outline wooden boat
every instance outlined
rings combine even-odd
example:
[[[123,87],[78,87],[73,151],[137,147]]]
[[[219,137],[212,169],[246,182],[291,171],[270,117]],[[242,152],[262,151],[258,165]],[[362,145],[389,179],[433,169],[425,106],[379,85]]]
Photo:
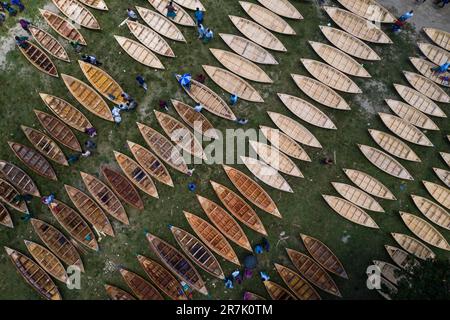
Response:
[[[127,177],[135,186],[148,195],[157,199],[159,198],[159,196],[155,185],[149,174],[135,161],[129,157],[122,153],[114,151],[115,158],[123,172]]]
[[[107,11],[109,10],[104,0],[77,0],[80,2],[85,5],[98,10]]]
[[[62,300],[62,298],[57,287],[54,283],[49,275],[34,261],[23,254],[17,251],[12,249],[5,246],[6,253],[10,258],[17,271],[30,286],[36,291],[44,298],[48,300]]]
[[[419,41],[418,46],[422,53],[431,61],[439,66],[449,61],[450,61],[450,54],[449,52],[434,45],[427,43],[420,42]]]
[[[247,291],[245,291],[243,295],[244,299],[245,300],[249,301],[253,301],[266,300],[265,298],[254,293]]]
[[[333,182],[331,183],[338,193],[347,200],[360,207],[371,211],[378,212],[384,212],[384,210],[378,202],[373,198],[369,195],[363,191],[357,188],[350,185],[343,183]]]
[[[191,86],[189,90],[183,87],[185,91],[194,101],[203,105],[206,110],[218,116],[228,120],[234,121],[237,119],[233,112],[226,102],[216,93],[211,89],[195,80],[191,80]],[[178,82],[181,76],[177,75],[176,77]]]
[[[257,23],[247,19],[240,17],[229,15],[229,17],[237,29],[249,39],[253,41],[257,44],[267,49],[273,50],[275,51],[286,52],[287,50],[281,41],[274,35],[269,31]]]
[[[74,0],[52,0],[59,10],[71,20],[80,25],[86,28],[96,30],[100,30],[101,28],[97,20],[93,14],[87,9],[78,2]]]
[[[357,224],[370,228],[379,229],[379,227],[376,223],[366,212],[355,205],[351,202],[341,198],[333,196],[327,195],[322,195],[322,196],[329,206],[337,213],[348,220]]]
[[[171,20],[156,12],[140,6],[136,6],[136,10],[137,10],[139,14],[148,26],[161,35],[171,40],[183,42],[186,42],[185,38],[182,33],[175,24],[171,22]]]
[[[402,249],[392,246],[388,245],[384,245],[387,252],[393,261],[402,269],[407,269],[414,265],[418,263],[410,254]]]
[[[422,214],[428,218],[429,220],[443,228],[450,230],[450,214],[442,207],[430,200],[426,198],[420,196],[414,195],[410,195],[413,201]]]
[[[393,84],[395,88],[401,97],[409,104],[424,113],[428,115],[439,117],[446,117],[445,113],[441,110],[437,104],[421,93],[407,86],[397,84]]]
[[[317,292],[310,284],[294,271],[282,265],[275,263],[275,267],[278,273],[285,283],[294,293],[298,299],[303,300],[321,300],[321,298]]]
[[[389,12],[389,11],[374,0],[361,0],[357,1],[347,0],[338,0],[338,2],[348,10],[370,21],[378,22],[383,23],[393,23],[397,20],[395,16]]]
[[[327,64],[315,60],[309,59],[300,59],[302,63],[306,69],[311,75],[324,84],[332,88],[343,92],[352,93],[362,93],[362,90],[350,78],[340,71]]]
[[[192,128],[197,132],[202,134],[203,136],[208,137],[212,139],[219,139],[219,136],[216,130],[206,117],[202,113],[196,112],[193,108],[186,104],[182,102],[177,100],[171,99],[172,104],[177,112],[184,121]]]
[[[26,246],[31,255],[40,266],[49,274],[56,279],[67,285],[69,279],[66,271],[64,266],[54,254],[45,247],[34,242],[26,240],[24,240]]]
[[[286,248],[287,253],[290,259],[297,270],[310,282],[317,287],[326,292],[339,297],[343,297],[342,296],[339,289],[333,279],[320,265],[307,255],[297,251],[290,249]]]
[[[281,191],[292,193],[294,192],[286,180],[279,174],[277,170],[268,165],[261,161],[253,158],[241,156],[241,160],[251,173],[257,177],[260,180],[270,186]]]
[[[348,275],[338,257],[323,243],[319,240],[311,236],[300,234],[302,240],[307,250],[310,254],[322,267],[330,272],[339,276],[345,279],[348,279]]]
[[[450,171],[438,168],[433,168],[433,170],[437,176],[446,186],[450,188]]]
[[[40,71],[46,74],[54,77],[58,77],[58,72],[56,66],[50,58],[45,52],[35,45],[29,41],[25,41],[27,47],[25,48],[18,46],[19,49],[29,62],[34,66]]]
[[[198,8],[202,11],[206,11],[205,7],[202,4],[199,0],[175,0],[174,2],[178,4],[187,9],[195,11],[197,7]]]
[[[101,118],[105,120],[113,122],[113,117],[110,109],[106,102],[102,98],[95,90],[83,82],[71,76],[63,74],[61,76],[65,84],[71,93],[78,102],[89,111]]]
[[[379,130],[369,129],[368,131],[375,142],[383,149],[387,152],[396,157],[402,159],[415,162],[421,162],[420,158],[417,155],[408,145],[401,140],[389,134]]]
[[[353,183],[364,191],[376,197],[388,200],[396,200],[396,198],[390,190],[384,185],[379,181],[366,173],[357,170],[349,169],[344,168],[343,171],[347,176]]]
[[[404,71],[403,72],[407,80],[415,89],[429,98],[435,101],[443,103],[450,103],[450,96],[436,84],[431,80],[423,76],[416,73]]]
[[[433,146],[432,142],[428,139],[424,133],[415,127],[405,120],[401,118],[394,115],[389,114],[380,112],[379,115],[381,119],[388,129],[395,134],[401,138],[409,142],[419,145],[424,146],[431,147]]]
[[[265,71],[255,64],[249,60],[239,55],[229,51],[219,49],[209,48],[211,52],[218,61],[229,70],[237,75],[252,81],[264,83],[273,83],[273,80],[269,77]]]
[[[312,99],[326,106],[334,109],[343,110],[350,110],[350,107],[343,97],[342,97],[332,89],[327,86],[319,81],[312,78],[296,74],[291,74],[291,76],[298,88],[304,92],[308,96]]]
[[[164,300],[163,296],[159,292],[152,284],[137,274],[122,268],[119,270],[124,280],[137,298],[140,300]]]
[[[260,4],[264,6],[268,9],[281,16],[292,19],[296,19],[298,20],[303,19],[303,18],[299,11],[287,0],[257,0]]]
[[[272,300],[297,300],[297,298],[293,295],[286,289],[279,285],[271,281],[267,280],[268,281],[263,281],[263,282],[268,293]]]
[[[423,30],[428,37],[436,44],[442,48],[448,51],[450,51],[450,33],[439,29],[433,28],[423,28]]]
[[[259,157],[266,163],[276,170],[289,175],[297,177],[304,177],[303,175],[297,166],[289,157],[282,153],[277,149],[273,147],[266,144],[255,141],[249,141],[249,143]]]
[[[163,64],[155,54],[145,46],[138,42],[125,37],[114,35],[115,38],[119,44],[125,51],[129,55],[135,60],[151,68],[164,70],[165,68]]]
[[[220,36],[225,43],[235,52],[241,56],[249,60],[260,64],[277,65],[278,63],[271,53],[270,53],[265,49],[257,44],[245,38],[235,35],[229,34],[219,33]]]
[[[380,280],[381,288],[379,289],[377,289],[377,291],[384,299],[388,300],[392,300],[392,294],[396,295],[398,292],[398,291],[397,287],[383,277],[381,277]]]
[[[442,158],[447,165],[448,166],[450,167],[450,153],[440,152],[440,154]]]
[[[41,132],[32,128],[22,125],[21,128],[27,138],[40,153],[49,159],[55,162],[64,166],[68,166],[67,160],[64,154],[57,144],[49,137]]]
[[[194,21],[186,11],[180,6],[175,3],[173,3],[174,8],[175,7],[177,14],[172,21],[178,24],[189,27],[194,27],[197,25]],[[168,6],[170,0],[148,0],[148,1],[154,8],[156,10],[161,14],[165,16],[167,13],[167,4]]]
[[[55,172],[48,161],[36,150],[21,144],[14,142],[8,141],[9,146],[17,157],[28,167],[37,174],[54,181],[57,181],[57,177]]]
[[[40,193],[36,185],[29,175],[25,173],[22,169],[15,165],[9,162],[0,159],[0,176],[2,176],[24,194],[29,194],[36,197],[41,197]]]
[[[305,127],[296,121],[290,118],[279,113],[268,111],[268,115],[278,128],[279,128],[293,139],[298,142],[307,146],[318,148],[322,148],[322,146],[315,136]]]
[[[108,296],[113,300],[125,301],[136,300],[132,295],[125,291],[117,287],[109,285],[105,285],[105,289]]]
[[[136,123],[144,139],[149,146],[156,154],[160,158],[173,168],[185,174],[189,173],[188,172],[188,168],[186,163],[184,159],[177,148],[166,138],[155,130],[141,123]]]
[[[104,183],[97,178],[84,172],[79,172],[86,187],[90,193],[100,206],[109,214],[117,220],[127,225],[129,224],[129,222],[126,211],[121,203],[118,198],[111,189],[107,187]]]
[[[168,296],[173,300],[186,300],[188,299],[185,294],[183,288],[176,278],[165,268],[155,261],[141,255],[138,255],[137,258],[142,267],[149,278],[162,292]]]
[[[56,38],[54,38],[51,34],[46,31],[39,28],[31,24],[28,28],[30,32],[33,37],[45,51],[54,57],[58,59],[66,62],[70,62],[70,59],[66,51]]]
[[[327,129],[331,129],[336,130],[337,128],[330,118],[318,108],[312,104],[304,100],[294,96],[286,94],[276,93],[285,106],[293,113],[299,118],[306,122],[321,128]]]
[[[27,213],[28,209],[25,201],[17,201],[16,198],[21,194],[12,185],[5,180],[1,178],[0,179],[0,200],[12,208],[20,212]]]
[[[439,130],[439,127],[427,116],[419,110],[403,102],[395,100],[387,99],[385,101],[393,112],[398,116],[413,125],[420,128],[427,130]]]
[[[275,203],[266,191],[257,183],[252,179],[240,171],[234,168],[229,166],[223,165],[224,170],[227,175],[233,184],[240,192],[245,197],[251,202],[259,208],[266,212],[275,216],[281,219],[281,215]]]
[[[282,18],[273,12],[266,8],[258,5],[254,3],[243,1],[239,1],[239,3],[246,13],[254,20],[261,25],[269,30],[279,33],[289,35],[296,35],[295,30]]]
[[[225,279],[224,273],[218,261],[211,251],[201,241],[191,234],[184,230],[170,225],[170,229],[174,237],[179,245],[183,250],[188,257],[201,268],[210,274],[221,279]]]
[[[434,68],[438,67],[437,65],[430,61],[423,59],[414,57],[410,57],[409,59],[413,65],[422,75],[438,84],[443,86],[450,87],[450,84],[446,81],[443,80],[443,77],[450,77],[450,72],[438,73],[432,71],[431,69]]]
[[[423,181],[424,186],[433,198],[446,208],[450,210],[450,189],[446,188],[442,186],[431,182],[425,181]]]
[[[166,267],[182,280],[189,284],[189,285],[202,294],[207,295],[208,293],[203,280],[195,268],[186,257],[171,245],[159,238],[147,232],[146,236],[150,247],[161,260]]]
[[[68,40],[77,42],[81,45],[86,46],[87,44],[84,38],[77,28],[65,18],[62,17],[52,12],[47,10],[39,9],[40,13],[50,27],[62,37]]]
[[[347,32],[362,40],[369,42],[381,44],[393,44],[392,40],[375,24],[370,24],[366,19],[359,16],[351,12],[335,7],[324,6],[323,8],[334,22],[340,27]]]
[[[113,237],[115,236],[114,231],[111,224],[106,215],[99,205],[96,202],[83,192],[78,189],[68,185],[65,185],[65,189],[69,197],[75,206],[84,218],[98,231],[105,234]]]
[[[60,98],[48,94],[40,93],[41,98],[51,111],[60,119],[68,125],[73,128],[84,133],[86,128],[92,128],[93,126],[87,118],[76,108],[66,101]]]
[[[165,39],[152,29],[144,25],[137,22],[128,20],[127,25],[133,35],[144,45],[149,49],[158,54],[168,57],[175,57],[175,55],[169,44],[164,40]]]
[[[9,213],[6,207],[1,203],[0,204],[0,225],[11,228],[14,228],[13,222]]]
[[[435,259],[436,256],[432,250],[428,248],[428,247],[418,240],[414,238],[404,234],[396,233],[390,233],[393,237],[401,247],[409,253],[415,256],[420,259],[424,260],[431,259]]]

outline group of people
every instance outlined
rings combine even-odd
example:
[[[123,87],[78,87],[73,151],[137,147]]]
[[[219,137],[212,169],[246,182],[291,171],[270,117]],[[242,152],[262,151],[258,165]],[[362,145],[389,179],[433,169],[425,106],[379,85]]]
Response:
[[[25,7],[21,1],[22,0],[11,0],[8,2],[4,1],[0,3],[0,25],[1,27],[6,20],[6,12],[7,12],[9,16],[16,16],[19,10],[20,13],[21,12],[26,9],[25,8]]]

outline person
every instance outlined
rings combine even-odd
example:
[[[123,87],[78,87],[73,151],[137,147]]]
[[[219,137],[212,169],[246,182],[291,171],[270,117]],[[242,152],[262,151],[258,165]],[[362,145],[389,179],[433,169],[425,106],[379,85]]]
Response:
[[[436,73],[443,73],[449,71],[450,71],[450,62],[445,62],[447,63],[443,63],[442,65],[431,68],[430,70]]]
[[[173,4],[173,1],[170,1],[168,5],[166,6],[167,12],[166,16],[171,19],[173,20],[176,16],[177,14],[177,10]]]
[[[233,278],[236,283],[241,284],[242,282],[242,278],[239,270],[236,270],[231,274]]]
[[[94,138],[96,135],[97,137],[97,131],[94,127],[90,127],[85,129],[85,133],[89,135],[89,137]]]
[[[31,203],[33,196],[29,194],[17,194],[13,199],[13,201],[18,203],[23,202],[27,203],[27,204]]]
[[[202,84],[204,84],[206,79],[206,76],[202,73],[200,74],[198,74],[194,79],[198,82]]]
[[[241,125],[244,125],[248,123],[248,119],[242,118],[237,118],[236,122]]]
[[[397,20],[396,20],[394,24],[392,26],[392,31],[395,33],[397,33],[401,31],[401,29],[406,23],[405,21]]]
[[[20,12],[24,11],[25,9],[25,7],[21,1],[22,0],[11,0],[11,4],[16,6],[18,7]]]
[[[142,75],[138,75],[136,78],[136,80],[138,83],[140,87],[142,87],[147,93],[148,87],[148,86],[146,82],[145,81],[145,80]]]
[[[0,26],[2,26],[6,19],[6,15],[2,12],[0,12]]]
[[[195,170],[195,168],[191,168],[193,169],[188,169],[187,171],[187,175],[191,177],[193,174]]]
[[[203,39],[205,35],[205,29],[203,25],[201,24],[199,24],[198,27],[198,39]]]
[[[262,271],[261,270],[260,274],[262,281],[265,281],[270,280],[270,277],[266,272]]]
[[[190,90],[192,79],[191,74],[187,73],[186,73],[182,75],[179,80],[180,85],[184,87],[185,89]]]
[[[440,76],[439,79],[443,82],[441,83],[447,86],[449,85],[450,77],[448,76]]]
[[[82,61],[89,63],[95,66],[101,66],[102,64],[101,62],[97,60],[97,58],[93,55],[82,55],[81,57]]]
[[[89,150],[95,150],[97,146],[95,142],[89,139],[89,140],[86,141],[85,144],[84,143],[86,149]]]
[[[121,94],[121,98],[122,97],[124,101],[133,101],[133,98],[128,93],[124,92]]]
[[[230,98],[230,105],[233,106],[237,104],[238,100],[238,96],[236,94],[232,94]]]
[[[112,109],[112,113],[114,121],[118,126],[121,123],[122,119],[120,115],[120,113],[121,109],[117,106],[116,106]]]
[[[79,161],[80,157],[80,155],[78,154],[72,154],[74,155],[70,155],[67,159],[67,163],[68,161],[69,165],[72,165],[78,161]]]
[[[263,238],[262,242],[262,246],[263,246],[265,251],[268,252],[270,251],[270,244],[266,238]]]
[[[92,154],[90,150],[87,150],[83,152],[82,151],[81,155],[83,158],[87,158],[91,156],[91,154]]]
[[[26,36],[15,36],[16,44],[20,47],[24,49],[27,49],[29,46],[28,41],[27,43],[28,37]]]
[[[49,206],[53,203],[55,199],[55,196],[52,192],[50,195],[42,197],[41,200],[42,203],[48,206]]]
[[[7,12],[8,11],[9,16],[16,16],[17,14],[17,10],[10,6],[11,5],[7,2],[3,2],[1,3],[3,10],[4,8]]]
[[[72,46],[72,47],[76,53],[80,53],[82,51],[82,47],[79,41],[77,40],[73,40],[68,43]]]
[[[196,8],[196,10],[194,14],[197,24],[197,26],[199,26],[203,24],[204,18],[204,12],[202,11],[198,8]]]
[[[435,1],[435,3],[436,5],[443,4],[439,7],[444,8],[444,6],[450,2],[449,0],[439,0]]]
[[[330,165],[334,163],[333,159],[329,158],[331,157],[327,157],[321,160],[322,164],[326,165]]]
[[[255,246],[254,251],[256,254],[262,254],[263,252],[263,247],[259,244]]]
[[[205,44],[210,42],[213,39],[214,35],[213,31],[209,28],[207,28],[204,36],[203,41]]]
[[[25,213],[20,219],[25,222],[27,222],[33,218],[34,216],[34,214],[28,211],[28,212]]]
[[[203,108],[203,105],[199,103],[196,103],[195,107],[194,105],[194,110],[197,112],[201,112]]]
[[[414,13],[414,11],[412,10],[410,11],[405,13],[397,19],[400,21],[404,21],[403,22],[413,17]]]
[[[192,182],[188,184],[188,188],[190,190],[188,191],[195,192],[197,187],[195,183]]]
[[[253,274],[253,271],[251,269],[247,268],[245,268],[244,273],[244,277],[245,279],[249,279],[252,278]]]
[[[20,18],[19,23],[22,28],[22,29],[31,34],[30,29],[29,31],[29,27],[31,23],[32,22],[30,22],[25,19],[21,19]]]
[[[165,110],[165,111],[169,111],[168,105],[167,101],[163,100],[159,100],[159,108]]]
[[[128,18],[132,21],[136,21],[138,20],[138,16],[137,16],[136,12],[135,12],[130,8],[128,8],[127,11]]]
[[[232,279],[228,277],[227,276],[224,280],[225,284],[225,287],[229,289],[233,289],[234,288]]]

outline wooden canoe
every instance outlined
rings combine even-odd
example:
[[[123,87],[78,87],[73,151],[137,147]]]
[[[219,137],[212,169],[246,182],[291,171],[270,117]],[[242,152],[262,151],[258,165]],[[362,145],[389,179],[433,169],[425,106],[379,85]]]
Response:
[[[170,225],[170,229],[174,237],[179,245],[188,257],[201,268],[210,274],[220,279],[224,279],[225,277],[224,273],[218,261],[211,251],[201,241],[191,234],[184,230]]]
[[[265,101],[264,100],[259,92],[251,85],[246,81],[238,76],[227,70],[218,67],[207,65],[202,65],[203,68],[208,76],[220,87],[224,90],[231,94],[236,94],[240,98],[248,101],[261,103]]]
[[[441,110],[437,104],[421,93],[407,86],[400,85],[398,84],[394,84],[395,89],[404,100],[409,104],[424,113],[428,115],[445,118],[446,117],[445,113]]]
[[[86,187],[90,193],[97,202],[105,211],[107,213],[117,220],[127,225],[129,224],[128,216],[122,204],[118,198],[110,188],[97,178],[84,172],[79,172]]]
[[[267,113],[276,126],[293,139],[298,142],[304,145],[321,149],[322,146],[315,136],[305,127],[298,122],[290,118],[279,113],[268,111]]]
[[[413,201],[422,214],[428,218],[429,220],[443,228],[450,230],[450,214],[444,208],[430,200],[426,198],[420,196],[414,195],[410,195]]]
[[[172,4],[175,8],[177,13],[173,20],[172,19],[173,22],[183,26],[191,27],[195,27],[196,23],[194,21],[186,11],[180,6],[175,3]],[[161,14],[163,15],[167,15],[167,9],[166,9],[168,5],[170,0],[148,0],[148,1],[154,8],[156,10]]]
[[[415,126],[422,129],[431,130],[439,130],[439,127],[427,116],[419,110],[403,102],[389,99],[384,99],[390,108],[396,115]]]
[[[278,273],[285,283],[291,290],[295,294],[298,299],[303,300],[321,300],[321,298],[315,289],[304,279],[298,274],[292,270],[282,265],[275,263],[275,267]]]
[[[40,266],[49,274],[56,279],[60,281],[65,284],[67,284],[69,279],[65,268],[63,265],[55,255],[45,247],[34,242],[26,240],[24,240],[26,246],[31,255]]]
[[[158,54],[163,56],[170,57],[175,57],[175,55],[169,44],[164,40],[165,39],[152,29],[140,23],[128,20],[127,25],[133,35],[144,45],[149,49]]]
[[[392,295],[396,295],[398,292],[398,291],[397,287],[387,280],[382,276],[381,278],[380,276],[380,289],[376,289],[379,294],[385,299],[388,300],[392,300]]]
[[[436,44],[442,48],[448,51],[450,51],[450,33],[439,29],[433,28],[423,28],[423,30],[428,37]]]
[[[195,111],[192,107],[182,102],[177,100],[171,99],[172,104],[177,112],[180,116],[190,127],[194,129],[194,131],[200,133],[204,136],[213,139],[219,139],[219,135],[216,130],[210,122],[204,115],[200,113]]]
[[[450,61],[450,53],[447,51],[441,48],[431,44],[419,42],[418,46],[422,53],[431,61],[439,66]]]
[[[149,49],[140,43],[125,37],[114,35],[115,38],[119,44],[125,51],[129,55],[135,60],[151,68],[164,70],[165,68],[164,66],[157,56]]]
[[[28,27],[30,32],[33,37],[45,51],[54,57],[58,59],[66,62],[70,62],[70,59],[65,49],[59,42],[59,41],[46,31],[35,26],[32,25]]]
[[[246,13],[254,20],[261,25],[269,30],[279,33],[287,35],[296,35],[295,30],[282,18],[273,12],[266,8],[258,5],[254,3],[243,1],[239,1],[239,3]]]
[[[280,93],[276,93],[285,106],[300,119],[313,125],[321,128],[328,129],[336,130],[337,128],[330,118],[318,108],[312,104],[304,100],[294,96],[286,94]]]
[[[263,281],[265,287],[268,293],[272,300],[297,300],[297,298],[286,289],[279,285],[271,281],[267,280],[268,281]]]
[[[89,111],[101,118],[105,120],[113,122],[113,117],[110,109],[106,102],[102,98],[94,89],[83,82],[71,76],[63,74],[61,76],[65,84],[71,93],[78,102]]]
[[[65,185],[65,189],[69,197],[75,206],[84,218],[98,231],[106,234],[113,237],[115,236],[114,231],[111,224],[106,215],[99,205],[92,199],[82,191],[69,185]]]
[[[159,198],[159,196],[155,185],[149,174],[135,161],[129,157],[122,153],[114,151],[114,155],[116,160],[123,172],[132,183],[139,189],[148,195],[157,199]]]
[[[281,191],[292,193],[294,192],[288,183],[278,172],[278,171],[265,163],[259,160],[253,158],[241,156],[241,160],[251,173],[256,176],[259,180],[272,187]]]
[[[393,23],[397,20],[395,16],[389,12],[389,11],[374,0],[360,0],[356,1],[352,0],[338,0],[338,2],[348,10],[370,21],[378,22],[383,23]]]
[[[394,115],[389,114],[380,112],[379,115],[381,119],[388,129],[395,134],[401,138],[409,142],[419,145],[423,146],[432,147],[433,145],[432,143],[423,132],[418,129],[405,120],[401,118]]]
[[[357,188],[350,185],[344,183],[332,182],[331,184],[342,197],[356,205],[364,209],[376,212],[384,212],[384,210],[378,202],[368,194],[361,190]]]
[[[422,260],[435,259],[436,256],[434,252],[421,242],[414,238],[404,234],[396,233],[390,233],[393,237],[401,247],[409,253],[413,255]]]
[[[7,209],[1,202],[0,204],[0,225],[11,228],[14,228],[14,225],[8,210]]]
[[[206,11],[205,7],[204,7],[200,1],[201,0],[174,0],[174,2],[178,4],[187,9],[195,11],[197,7],[198,8],[202,11]]]
[[[425,181],[423,181],[424,186],[433,198],[446,208],[450,210],[450,189],[446,188],[442,186],[431,182]]]
[[[387,252],[393,261],[402,269],[407,269],[414,265],[418,263],[409,253],[400,248],[388,245],[384,245]]]
[[[136,123],[144,139],[149,146],[156,154],[160,158],[170,166],[174,169],[178,170],[182,173],[187,174],[188,170],[187,164],[179,151],[167,138],[155,130],[141,123]]]
[[[100,30],[101,28],[97,20],[93,14],[87,9],[78,2],[74,0],[51,0],[56,5],[59,10],[71,20],[80,25],[86,28],[96,30]]]
[[[435,83],[431,80],[423,76],[416,73],[404,71],[403,72],[407,80],[415,89],[429,98],[435,101],[443,103],[450,103],[450,96]]]
[[[236,28],[249,39],[253,41],[257,44],[267,49],[273,50],[275,51],[286,52],[287,50],[281,41],[274,35],[269,31],[257,23],[247,19],[240,17],[229,15],[230,19]]]
[[[450,87],[450,86],[449,82],[443,80],[443,77],[450,77],[450,72],[438,73],[435,72],[430,69],[435,68],[439,66],[430,61],[423,59],[414,57],[410,57],[409,59],[413,65],[422,75],[438,84],[446,87]]]
[[[274,56],[265,49],[257,44],[245,38],[236,35],[230,34],[219,33],[220,36],[225,43],[235,52],[241,56],[247,59],[256,63],[262,64],[273,65],[277,65],[278,63]]]
[[[48,75],[55,77],[59,77],[58,72],[56,66],[50,58],[45,52],[35,45],[29,41],[25,41],[27,48],[22,48],[24,47],[18,46],[18,47],[21,52],[32,65],[34,66],[40,71]]]
[[[303,175],[297,166],[289,157],[282,153],[277,149],[269,145],[259,142],[250,140],[249,143],[259,157],[266,163],[276,170],[289,175],[297,177],[304,177]]]
[[[339,289],[333,279],[315,260],[304,254],[298,251],[286,248],[287,253],[290,259],[297,270],[309,281],[314,285],[322,290],[335,296],[342,297]]]
[[[62,17],[52,12],[47,10],[39,9],[40,13],[43,17],[49,26],[62,37],[68,40],[77,42],[81,45],[87,46],[87,44],[84,38],[77,28],[65,18]]]
[[[22,125],[21,124],[21,128],[27,138],[40,153],[49,159],[61,165],[65,166],[69,165],[66,158],[64,154],[57,144],[49,137],[41,132],[32,128]]]
[[[450,167],[450,153],[440,152],[440,154],[442,158],[447,165],[448,166]]]
[[[273,83],[273,80],[268,76],[266,72],[254,63],[247,59],[239,55],[229,51],[218,49],[211,48],[209,49],[216,59],[225,67],[232,72],[242,77],[256,82],[267,83]]]
[[[85,5],[98,10],[107,11],[109,10],[104,0],[77,0],[80,2]]]
[[[450,171],[438,168],[433,168],[433,170],[437,176],[446,186],[450,188]]]
[[[339,276],[345,279],[348,279],[348,275],[338,257],[323,243],[319,240],[311,236],[300,234],[302,240],[307,250],[310,254],[322,267],[330,272]]]
[[[260,126],[260,130],[267,139],[273,146],[289,156],[302,161],[311,162],[310,158],[306,152],[297,142],[287,135],[279,130],[270,127],[264,126]]]
[[[387,152],[396,157],[402,159],[409,161],[417,162],[421,162],[420,158],[417,155],[408,145],[401,140],[389,134],[379,130],[369,129],[369,132],[374,141],[383,149]]]
[[[30,286],[36,291],[44,298],[48,300],[62,300],[62,298],[57,287],[54,283],[50,276],[34,261],[23,254],[17,251],[12,249],[5,246],[6,253],[10,258],[12,263],[15,267],[17,271]]]
[[[368,174],[361,171],[350,169],[345,169],[344,167],[343,171],[347,176],[353,183],[364,191],[376,197],[388,200],[397,200],[393,194],[386,186],[376,179]]]
[[[26,166],[39,175],[54,181],[57,181],[57,177],[54,170],[50,164],[37,150],[15,142],[7,141],[10,147],[14,153]]]
[[[379,227],[373,219],[363,210],[349,201],[338,197],[327,195],[322,195],[324,199],[331,208],[337,213],[348,220],[357,224],[370,228],[379,229]]]
[[[335,7],[324,6],[323,8],[334,22],[340,27],[347,32],[362,40],[369,42],[380,44],[392,44],[392,41],[376,24],[368,22],[368,20],[348,11]]]
[[[308,96],[312,99],[326,106],[334,109],[343,110],[350,110],[350,107],[343,97],[333,90],[321,82],[309,77],[304,76],[296,74],[291,74],[291,76],[297,86],[301,90]]]
[[[207,295],[208,293],[203,280],[195,268],[187,258],[171,245],[159,238],[147,232],[146,236],[150,247],[168,269],[174,273],[179,278],[187,283],[200,293]]]
[[[279,15],[287,18],[299,20],[303,18],[299,11],[287,0],[257,0],[259,3],[268,9]]]
[[[149,278],[162,292],[168,296],[173,300],[188,300],[184,292],[183,288],[176,278],[165,268],[155,261],[141,255],[138,255],[137,258],[142,267]]]
[[[152,284],[137,274],[122,268],[119,270],[124,280],[137,298],[140,300],[164,300],[163,296],[159,292]]]
[[[1,178],[0,179],[0,200],[12,208],[18,211],[23,213],[27,213],[28,209],[25,201],[17,201],[16,199],[20,194],[18,190],[14,188],[14,186],[9,183]]]
[[[160,14],[156,12],[140,6],[136,6],[136,9],[146,24],[155,31],[161,35],[171,40],[183,42],[186,42],[185,38],[182,33],[174,23],[173,23],[167,18]]]
[[[120,301],[127,301],[136,300],[132,295],[125,291],[117,287],[109,285],[105,285],[105,290],[107,294],[111,300]]]
[[[28,174],[24,172],[21,168],[9,162],[0,159],[0,171],[1,175],[19,190],[24,194],[29,194],[36,197],[41,197],[40,193],[37,186]]]

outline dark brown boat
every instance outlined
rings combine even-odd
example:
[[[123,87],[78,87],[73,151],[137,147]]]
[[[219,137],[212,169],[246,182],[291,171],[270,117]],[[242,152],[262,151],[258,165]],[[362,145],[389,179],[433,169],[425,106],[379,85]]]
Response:
[[[1,203],[0,204],[0,225],[2,225],[10,228],[14,228],[13,222],[9,213],[9,212],[5,206]]]
[[[64,48],[57,39],[53,37],[50,33],[31,24],[28,28],[30,32],[33,37],[42,47],[48,53],[54,57],[61,60],[66,62],[70,62],[69,56]]]
[[[275,263],[275,267],[277,271],[287,286],[294,292],[298,299],[303,300],[321,300],[321,298],[314,288],[305,280],[299,275],[292,270],[284,266]]]
[[[106,283],[105,288],[106,292],[109,297],[113,300],[126,301],[136,300],[132,295],[125,291],[117,287],[111,285],[107,285]]]
[[[125,269],[120,269],[120,272],[123,278],[132,291],[139,300],[165,300],[162,296],[154,286],[140,276],[132,272]]]
[[[18,46],[23,55],[27,58],[28,61],[40,71],[44,73],[53,77],[59,77],[58,72],[56,66],[47,54],[41,49],[39,47],[28,41],[25,41],[24,44],[27,47]]]
[[[12,185],[5,180],[0,178],[0,200],[2,201],[14,209],[20,212],[26,213],[28,210],[26,203],[23,201],[19,201],[16,199],[20,194]]]
[[[52,12],[47,10],[39,9],[40,13],[44,18],[49,26],[55,30],[59,35],[68,40],[78,42],[82,45],[87,46],[86,42],[82,35],[75,26],[70,23],[67,19],[60,16]]]
[[[271,281],[264,281],[264,286],[265,284],[266,289],[270,296],[272,300],[297,300],[295,296],[291,294],[288,290],[277,284]]]
[[[9,162],[0,159],[0,177],[2,173],[2,175],[23,194],[29,194],[36,197],[41,197],[40,193],[36,185],[29,175],[25,173],[22,169],[15,165]]]

